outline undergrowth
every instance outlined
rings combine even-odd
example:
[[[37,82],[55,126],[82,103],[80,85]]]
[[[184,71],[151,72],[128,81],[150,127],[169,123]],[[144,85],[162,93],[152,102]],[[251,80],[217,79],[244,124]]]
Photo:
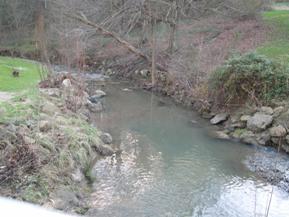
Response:
[[[253,53],[250,53],[243,56],[235,56],[230,59],[220,68],[213,73],[210,79],[211,89],[210,93],[214,98],[215,102],[219,104],[219,106],[224,106],[241,105],[249,101],[257,104],[270,103],[272,99],[283,99],[288,98],[289,91],[288,87],[289,75],[289,69],[287,66],[271,60],[264,56]]]

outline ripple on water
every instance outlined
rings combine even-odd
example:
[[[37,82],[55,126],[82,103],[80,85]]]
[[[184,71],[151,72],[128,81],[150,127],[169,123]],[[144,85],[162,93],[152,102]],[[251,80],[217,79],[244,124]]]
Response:
[[[250,147],[235,143],[209,139],[202,129],[188,125],[188,119],[192,119],[191,113],[172,105],[159,107],[151,100],[157,100],[156,96],[152,97],[148,94],[135,92],[125,93],[118,90],[124,87],[115,87],[116,91],[108,94],[107,101],[111,110],[101,116],[116,126],[116,132],[120,132],[118,140],[123,151],[121,158],[106,158],[97,162],[94,168],[94,172],[97,180],[94,185],[94,192],[91,198],[92,205],[96,208],[94,216],[109,217],[189,217],[263,217],[271,197],[272,187],[249,171],[242,163],[247,157],[259,151]],[[289,195],[274,187],[269,217],[289,217]],[[113,114],[115,118],[111,118],[109,114]]]

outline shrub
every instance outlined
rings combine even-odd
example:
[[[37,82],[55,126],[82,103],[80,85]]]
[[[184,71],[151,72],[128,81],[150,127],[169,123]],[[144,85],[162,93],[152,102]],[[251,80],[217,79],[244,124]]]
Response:
[[[238,105],[243,104],[248,101],[258,104],[264,103],[268,103],[273,99],[283,99],[288,97],[289,91],[288,86],[289,72],[289,68],[285,65],[272,61],[264,56],[253,53],[250,53],[243,56],[235,56],[227,61],[224,66],[215,71],[210,79],[210,95],[214,97],[215,105],[217,101],[220,106],[234,105],[232,104]]]

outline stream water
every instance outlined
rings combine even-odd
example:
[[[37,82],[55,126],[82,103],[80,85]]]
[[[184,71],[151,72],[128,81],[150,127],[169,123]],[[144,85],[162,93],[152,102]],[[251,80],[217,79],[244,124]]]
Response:
[[[268,216],[275,217],[289,217],[289,195],[258,177],[247,169],[243,162],[258,151],[255,147],[227,141],[216,140],[209,137],[207,133],[208,125],[195,114],[174,104],[170,101],[141,91],[134,91],[122,90],[126,86],[118,85],[109,85],[106,91],[108,95],[105,100],[106,111],[95,116],[95,124],[99,127],[113,135],[115,144],[123,151],[120,157],[110,157],[98,161],[94,167],[93,171],[97,178],[93,186],[94,192],[91,197],[91,203],[94,207],[93,215],[103,217],[188,217],[265,217],[270,203]],[[191,120],[197,122],[192,124]]]

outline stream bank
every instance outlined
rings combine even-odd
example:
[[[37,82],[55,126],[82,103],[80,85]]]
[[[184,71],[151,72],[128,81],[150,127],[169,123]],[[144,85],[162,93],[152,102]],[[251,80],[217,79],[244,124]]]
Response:
[[[1,196],[9,197],[34,203],[72,213],[84,214],[89,208],[88,200],[91,190],[91,184],[94,180],[91,175],[91,169],[95,161],[105,156],[109,156],[115,153],[110,136],[90,124],[89,120],[90,112],[96,105],[90,102],[90,98],[85,89],[85,82],[80,78],[76,78],[68,74],[61,73],[51,77],[39,84],[39,88],[35,88],[15,94],[11,98],[1,101],[0,124],[0,145],[1,151],[0,156],[0,180],[1,186],[0,190]]]

